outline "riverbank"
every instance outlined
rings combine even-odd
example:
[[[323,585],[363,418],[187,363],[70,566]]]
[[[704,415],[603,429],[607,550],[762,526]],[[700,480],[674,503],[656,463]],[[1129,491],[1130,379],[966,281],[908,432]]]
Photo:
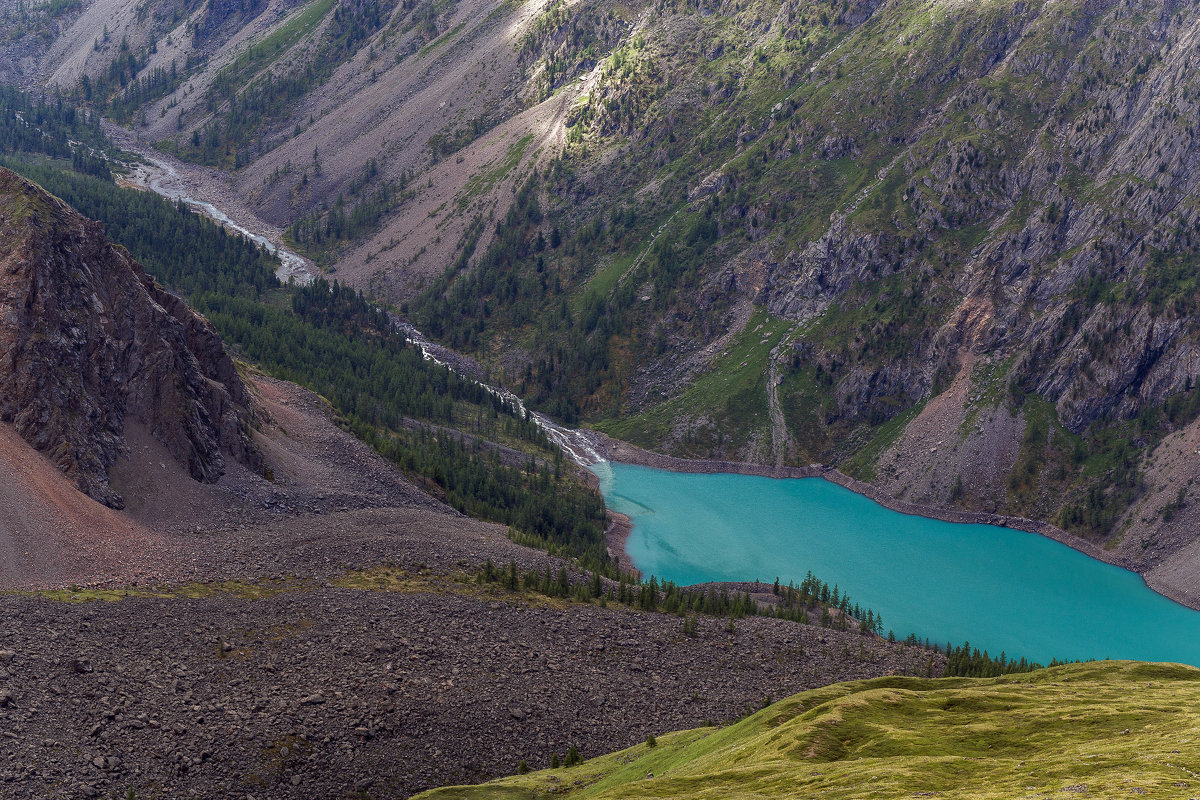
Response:
[[[133,131],[104,119],[102,126],[107,136],[124,151],[134,154],[143,161],[131,164],[128,175],[118,179],[118,183],[129,188],[152,192],[174,202],[181,202],[231,231],[243,236],[278,256],[281,262],[276,274],[281,282],[309,283],[318,272],[316,266],[302,256],[288,249],[283,242],[284,229],[263,220],[231,188],[228,176],[215,169],[185,162],[157,150]]]
[[[991,525],[1029,532],[1051,539],[1099,561],[1129,570],[1139,575],[1150,589],[1186,607],[1200,611],[1200,597],[1153,580],[1117,555],[1041,520],[992,513],[942,508],[912,503],[893,497],[874,485],[854,478],[830,466],[817,464],[800,467],[780,467],[741,462],[704,459],[687,459],[651,452],[596,431],[588,431],[595,448],[607,459],[628,464],[678,472],[704,474],[725,473],[777,478],[821,478],[868,498],[888,509],[905,514],[954,523]],[[633,563],[625,548],[632,526],[630,521],[625,529],[610,520],[608,546],[624,565]]]

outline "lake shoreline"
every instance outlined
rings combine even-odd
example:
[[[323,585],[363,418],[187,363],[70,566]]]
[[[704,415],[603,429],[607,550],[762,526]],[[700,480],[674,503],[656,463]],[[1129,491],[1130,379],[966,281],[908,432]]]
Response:
[[[1151,590],[1183,606],[1200,611],[1200,599],[1174,591],[1134,569],[1113,553],[1043,521],[1008,515],[941,508],[908,502],[891,496],[875,485],[856,479],[831,466],[818,464],[801,467],[779,467],[743,462],[702,459],[686,459],[653,452],[589,429],[589,436],[606,459],[623,463],[685,473],[705,474],[724,473],[776,478],[821,478],[867,498],[890,510],[909,515],[953,523],[982,524],[1019,530],[1049,538],[1097,560],[1138,574]],[[628,517],[610,512],[608,547],[613,554],[619,556],[623,565],[634,563],[625,548],[633,523]],[[622,530],[614,517],[623,517],[626,521]]]
[[[626,550],[626,543],[633,530],[633,521],[629,516],[609,509],[606,513],[608,523],[605,534],[605,540],[610,557],[616,559],[622,572],[634,573],[641,578],[641,572],[636,567]]]

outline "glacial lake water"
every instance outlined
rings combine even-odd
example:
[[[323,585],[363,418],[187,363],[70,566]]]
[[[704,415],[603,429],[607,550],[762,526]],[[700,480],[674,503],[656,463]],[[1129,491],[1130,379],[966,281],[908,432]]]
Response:
[[[1106,658],[1180,662],[1200,666],[1200,614],[1151,591],[1137,574],[1095,560],[1057,542],[1035,534],[987,525],[950,523],[895,512],[822,478],[779,479],[729,474],[687,474],[604,461],[594,466],[607,506],[634,519],[626,551],[647,579],[651,574],[680,584],[748,580],[799,582],[809,571],[882,615],[884,627],[902,638],[911,633],[941,643],[970,641],[973,647],[1033,660]]]

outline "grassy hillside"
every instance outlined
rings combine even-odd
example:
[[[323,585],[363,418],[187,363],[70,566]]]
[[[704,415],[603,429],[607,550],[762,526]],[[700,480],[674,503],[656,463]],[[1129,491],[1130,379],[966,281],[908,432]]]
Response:
[[[884,678],[841,684],[806,692],[773,705],[732,726],[679,732],[568,768],[549,769],[473,787],[450,787],[419,795],[428,800],[555,797],[590,798],[808,797],[839,798],[942,796],[970,799],[1069,796],[1184,798],[1200,792],[1200,671],[1190,667],[1129,662],[1097,662],[1053,668],[1026,675],[989,679],[948,679]]]

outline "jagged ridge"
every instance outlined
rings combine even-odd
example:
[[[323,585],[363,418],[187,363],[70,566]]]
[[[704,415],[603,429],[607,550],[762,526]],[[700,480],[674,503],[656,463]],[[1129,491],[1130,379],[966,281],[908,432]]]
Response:
[[[214,482],[226,471],[225,454],[256,469],[262,464],[249,432],[251,399],[213,328],[177,297],[156,284],[122,248],[108,243],[100,226],[12,172],[0,168],[0,418],[12,424],[28,443],[51,458],[88,496],[119,509],[123,498],[109,486],[108,470],[125,451],[124,428],[130,420],[143,423],[196,480]]]

